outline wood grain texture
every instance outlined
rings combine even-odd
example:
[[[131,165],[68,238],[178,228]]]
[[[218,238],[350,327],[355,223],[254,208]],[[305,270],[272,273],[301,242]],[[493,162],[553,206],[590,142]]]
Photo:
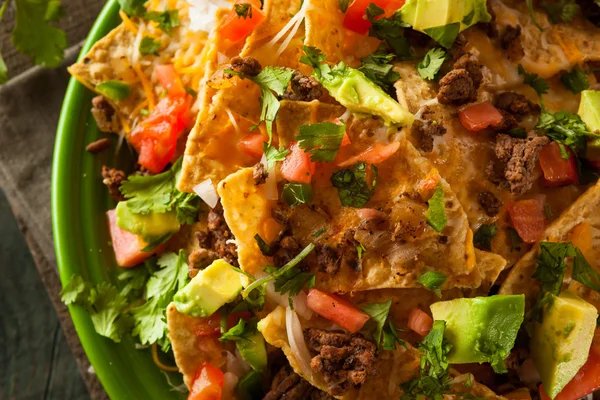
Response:
[[[8,400],[17,399],[65,399],[89,399],[87,389],[82,379],[76,362],[68,347],[56,313],[40,279],[24,238],[12,213],[4,194],[0,191],[0,277],[0,307],[2,314],[0,321],[0,398]]]

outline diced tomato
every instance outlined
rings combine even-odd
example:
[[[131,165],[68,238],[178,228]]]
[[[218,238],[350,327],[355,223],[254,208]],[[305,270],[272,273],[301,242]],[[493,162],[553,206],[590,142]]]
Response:
[[[359,331],[369,319],[369,315],[365,313],[358,308],[347,301],[333,294],[320,291],[316,289],[311,289],[307,296],[307,305],[312,311],[333,322],[352,333]]]
[[[502,114],[488,101],[480,103],[468,107],[459,112],[459,117],[460,121],[465,128],[471,131],[479,131],[488,128],[488,127],[497,125],[502,122],[503,118]]]
[[[355,0],[349,5],[345,14],[343,24],[344,28],[351,30],[362,35],[366,35],[371,27],[371,24],[368,20],[366,14],[366,10],[370,3],[374,3],[385,11],[385,17],[390,17],[393,13],[404,5],[405,0]]]
[[[300,147],[298,143],[293,143],[290,148],[290,152],[286,157],[281,166],[280,170],[283,177],[289,181],[294,182],[307,183],[311,183],[312,176],[315,172],[316,167],[316,163],[310,160],[310,154],[306,152]]]
[[[153,252],[144,252],[141,250],[148,245],[141,238],[134,234],[120,228],[117,224],[116,209],[107,211],[107,215],[112,245],[115,253],[115,257],[118,265],[122,267],[132,267],[138,265],[158,251],[164,247],[155,248]]]
[[[265,15],[261,9],[260,1],[256,0],[236,0],[236,4],[250,4],[251,9],[248,11],[248,15],[244,17],[237,14],[235,7],[228,14],[219,28],[219,31],[223,38],[235,42],[243,39],[253,31],[264,19]]]
[[[154,71],[162,87],[167,91],[169,96],[185,96],[186,94],[185,88],[177,72],[172,64],[165,65],[159,65],[155,67]]]
[[[255,157],[261,157],[263,153],[263,148],[264,138],[262,134],[258,133],[256,134],[251,134],[244,137],[238,142],[237,147],[240,151],[250,156]]]
[[[582,398],[600,388],[600,353],[597,347],[593,345],[591,349],[587,360],[575,376],[553,400],[576,400]],[[545,392],[541,384],[539,388],[540,395],[542,400],[550,400],[550,398]]]
[[[197,372],[188,396],[188,400],[221,400],[222,396],[222,390],[224,382],[224,375],[222,371],[209,363],[204,363],[200,369]]]
[[[388,215],[381,211],[375,209],[369,208],[362,208],[364,209],[359,209],[357,212],[358,217],[364,220],[381,219],[386,219]]]
[[[345,167],[353,165],[359,162],[365,162],[371,164],[378,164],[388,159],[398,150],[400,146],[400,142],[394,142],[387,145],[384,145],[380,143],[376,143],[372,146],[363,152],[359,154],[349,158],[342,162],[338,163],[338,166]]]
[[[550,187],[555,187],[578,183],[578,172],[576,162],[576,158],[572,151],[567,146],[565,148],[569,156],[568,160],[561,157],[560,146],[554,141],[541,148],[539,155],[539,160],[544,176],[544,185]]]
[[[149,117],[139,123],[134,129],[128,137],[128,140],[139,154],[138,163],[153,173],[160,173],[172,159],[176,149],[177,141],[185,129],[189,121],[188,115],[191,102],[191,97],[187,95],[184,96],[167,96],[161,99],[154,109]]]
[[[428,334],[431,329],[433,324],[433,320],[430,316],[420,309],[416,308],[412,308],[409,314],[408,321],[408,327],[415,332],[424,337]]]
[[[545,231],[545,222],[546,220],[543,209],[543,201],[536,199],[528,199],[510,203],[507,206],[508,211],[513,226],[523,241],[530,243],[534,243],[542,239]]]
[[[351,141],[348,135],[347,136],[347,132],[344,132],[344,135],[341,143],[341,147],[344,147],[352,143],[351,142]]]

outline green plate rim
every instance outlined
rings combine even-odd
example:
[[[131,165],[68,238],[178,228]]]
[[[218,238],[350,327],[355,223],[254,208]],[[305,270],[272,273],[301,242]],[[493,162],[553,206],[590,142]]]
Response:
[[[65,94],[58,123],[52,164],[51,195],[52,226],[58,271],[63,285],[76,273],[96,284],[105,281],[115,282],[117,269],[113,254],[107,240],[108,231],[104,212],[114,205],[100,181],[99,168],[104,163],[111,165],[119,162],[115,155],[91,155],[84,150],[86,144],[101,137],[90,115],[92,93],[75,79],[71,78]],[[177,399],[183,396],[174,392],[161,372],[152,362],[150,351],[140,351],[135,349],[134,341],[126,337],[118,345],[96,333],[89,315],[81,306],[69,306],[71,317],[84,350],[96,374],[110,398],[114,400],[143,399]],[[108,0],[90,31],[78,59],[82,59],[96,42],[118,25],[119,0]],[[124,154],[122,150],[118,158]]]

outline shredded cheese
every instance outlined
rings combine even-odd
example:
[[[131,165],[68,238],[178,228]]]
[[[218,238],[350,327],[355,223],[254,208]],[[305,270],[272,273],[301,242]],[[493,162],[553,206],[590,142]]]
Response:
[[[89,82],[80,76],[76,74],[71,71],[69,71],[70,73],[77,81],[90,90],[95,92],[96,91],[94,85],[93,85]]]
[[[267,44],[267,46],[272,46],[276,44],[279,40],[291,30],[290,34],[287,37],[279,48],[277,52],[278,57],[285,49],[297,31],[299,27],[304,19],[306,11],[307,6],[309,2],[305,1],[300,9],[288,22]]]
[[[138,31],[137,27],[135,25],[129,18],[126,13],[122,10],[120,10],[119,13],[125,27],[133,33],[137,35]]]
[[[132,66],[137,75],[142,85],[145,94],[148,101],[148,105],[151,112],[153,110],[156,104],[156,100],[155,99],[153,90],[149,82],[141,69],[139,63]]]
[[[232,125],[235,129],[238,134],[240,133],[240,129],[234,116],[230,110],[228,109],[225,110],[228,115],[230,121]]]

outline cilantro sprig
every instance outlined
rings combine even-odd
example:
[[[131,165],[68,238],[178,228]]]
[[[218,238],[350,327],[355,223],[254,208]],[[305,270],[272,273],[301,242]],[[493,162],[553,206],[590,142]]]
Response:
[[[152,38],[148,36],[144,36],[141,41],[139,47],[140,54],[143,56],[149,55],[153,55],[158,56],[158,50],[161,46],[161,42]]]
[[[473,242],[474,246],[482,250],[491,251],[491,243],[492,239],[496,236],[497,232],[497,226],[495,222],[491,224],[482,224],[475,234],[474,233]]]
[[[423,60],[417,64],[417,70],[420,76],[424,79],[430,80],[434,80],[438,74],[447,56],[446,52],[440,48],[431,48],[426,54]]]
[[[423,285],[427,289],[434,292],[437,297],[441,298],[442,294],[440,288],[447,279],[447,275],[438,271],[427,271],[417,278],[417,282]]]
[[[547,93],[549,89],[549,85],[548,82],[538,76],[538,74],[532,73],[528,73],[520,63],[518,66],[518,74],[524,76],[524,83],[528,85],[534,89],[539,96]]]
[[[404,28],[410,28],[410,25],[401,20],[400,14],[397,10],[390,18],[380,17],[385,14],[385,10],[379,7],[375,3],[370,3],[366,10],[366,17],[372,25],[369,31],[369,35],[384,41],[387,45],[388,49],[401,59],[409,59],[413,57],[414,51],[404,35]]]
[[[360,309],[369,315],[370,319],[365,326],[365,329],[370,332],[379,350],[383,347],[384,350],[396,350],[396,343],[406,347],[406,345],[404,341],[398,337],[397,333],[398,329],[394,326],[393,322],[388,318],[392,303],[392,298],[386,302],[380,303],[372,303],[361,306]]]
[[[311,155],[310,157],[311,161],[315,161],[332,162],[335,158],[341,146],[346,128],[345,124],[338,124],[331,122],[323,122],[307,125],[302,125],[299,130],[299,135],[295,138],[298,142],[300,147]]]
[[[363,207],[370,199],[374,193],[377,182],[378,170],[376,166],[361,162],[350,167],[333,173],[331,177],[331,183],[338,191],[338,195],[341,202],[342,206],[348,206],[358,208]]]
[[[357,69],[360,71],[368,78],[383,89],[387,93],[391,95],[394,91],[394,83],[401,77],[398,73],[394,71],[392,62],[396,56],[391,53],[387,53],[386,50],[381,48],[378,51],[361,60],[361,66]]]

